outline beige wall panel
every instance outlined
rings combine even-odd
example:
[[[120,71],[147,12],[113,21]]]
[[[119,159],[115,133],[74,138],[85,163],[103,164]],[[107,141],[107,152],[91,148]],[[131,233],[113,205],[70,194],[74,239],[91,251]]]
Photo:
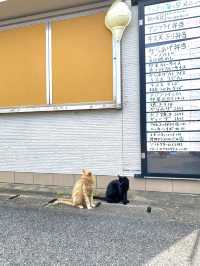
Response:
[[[23,106],[45,104],[46,100],[45,67],[45,25],[32,25],[0,31],[0,103],[0,107]]]
[[[55,104],[88,102],[107,101],[112,101],[112,38],[111,33],[105,28],[104,21],[105,13],[102,12],[94,15],[86,16],[60,21],[53,22],[52,27],[53,70],[53,103]]]

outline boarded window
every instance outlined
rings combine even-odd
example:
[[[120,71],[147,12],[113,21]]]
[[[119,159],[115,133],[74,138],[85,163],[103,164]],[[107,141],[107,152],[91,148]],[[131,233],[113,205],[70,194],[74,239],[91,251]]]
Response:
[[[113,97],[112,74],[112,37],[110,32],[105,27],[104,23],[105,13],[97,13],[99,14],[52,22],[52,50],[53,100],[53,104],[76,103],[93,102],[112,101]]]
[[[24,106],[41,105],[46,103],[45,64],[45,27],[44,23],[39,25],[35,25],[4,30],[0,32],[0,107]]]

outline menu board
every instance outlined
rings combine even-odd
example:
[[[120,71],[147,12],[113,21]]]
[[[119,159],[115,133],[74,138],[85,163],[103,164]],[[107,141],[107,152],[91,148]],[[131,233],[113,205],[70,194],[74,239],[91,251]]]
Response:
[[[200,0],[180,0],[176,1],[170,1],[158,4],[149,5],[144,7],[145,56],[146,99],[146,121],[147,143],[147,151],[171,151],[200,152]]]

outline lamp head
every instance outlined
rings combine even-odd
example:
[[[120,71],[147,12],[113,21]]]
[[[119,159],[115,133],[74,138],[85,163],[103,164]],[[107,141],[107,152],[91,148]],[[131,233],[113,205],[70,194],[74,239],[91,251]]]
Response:
[[[132,16],[131,11],[127,5],[127,4],[120,0],[116,0],[112,5],[108,11],[105,18],[105,24],[108,29],[112,32],[113,36],[113,37],[116,41],[120,41],[122,37],[124,31],[130,22]]]

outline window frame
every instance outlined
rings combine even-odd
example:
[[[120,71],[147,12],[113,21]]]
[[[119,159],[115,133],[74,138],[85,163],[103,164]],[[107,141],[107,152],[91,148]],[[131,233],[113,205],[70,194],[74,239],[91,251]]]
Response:
[[[100,12],[106,12],[108,4],[101,7],[92,7],[89,9],[84,10],[80,10],[80,8],[74,8],[65,13],[67,14],[49,16],[46,13],[44,18],[26,18],[26,21],[23,21],[23,18],[6,23],[0,24],[0,31],[7,30],[14,28],[19,28],[24,26],[28,26],[40,24],[46,24],[46,73],[45,71],[46,79],[46,105],[28,106],[0,107],[0,113],[13,113],[36,112],[62,111],[85,110],[112,109],[122,109],[121,88],[121,53],[119,52],[121,48],[121,44],[117,44],[112,38],[112,64],[113,68],[112,72],[113,84],[113,89],[112,87],[113,94],[112,101],[86,102],[79,103],[73,104],[52,104],[52,90],[53,92],[52,83],[52,57],[51,26],[51,22],[56,21],[75,18],[77,17],[94,15]],[[120,77],[116,76],[117,71],[120,71]]]

